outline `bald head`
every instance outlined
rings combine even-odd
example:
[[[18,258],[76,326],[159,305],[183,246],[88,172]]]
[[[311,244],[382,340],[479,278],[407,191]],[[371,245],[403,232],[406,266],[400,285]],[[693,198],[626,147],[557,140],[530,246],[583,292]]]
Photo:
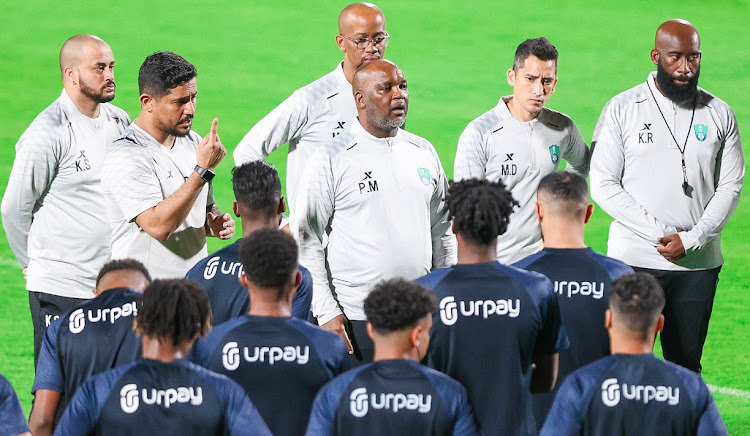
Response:
[[[690,102],[696,96],[698,80],[700,72],[701,53],[700,48],[700,37],[696,28],[687,21],[680,19],[674,19],[665,22],[660,25],[656,32],[654,48],[651,52],[651,60],[657,67],[656,85],[659,90],[664,96],[677,103]]]
[[[375,5],[371,3],[363,3],[354,3],[349,5],[342,10],[338,19],[338,25],[339,33],[347,35],[351,35],[356,28],[371,23],[379,23],[384,29],[385,25],[385,18],[383,12]]]
[[[381,59],[373,61],[360,67],[353,76],[352,85],[360,122],[365,129],[374,136],[381,138],[395,136],[398,129],[404,125],[408,108],[409,97],[407,89],[407,83],[403,73],[397,65],[390,61]]]
[[[658,50],[664,50],[677,43],[690,44],[700,47],[700,37],[698,31],[692,24],[685,20],[681,19],[674,19],[665,22],[660,25],[656,32],[655,41],[655,48]]]
[[[86,59],[88,54],[92,51],[104,47],[109,48],[108,44],[100,38],[96,36],[87,34],[80,34],[72,37],[65,41],[61,49],[59,57],[59,61],[61,72],[64,72],[65,68],[70,67],[77,67],[83,59]]]

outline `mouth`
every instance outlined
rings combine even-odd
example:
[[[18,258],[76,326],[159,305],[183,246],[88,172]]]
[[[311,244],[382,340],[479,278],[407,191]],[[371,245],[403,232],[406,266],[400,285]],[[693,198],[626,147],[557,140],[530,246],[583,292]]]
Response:
[[[365,56],[363,59],[364,62],[370,62],[381,59],[382,58],[378,55],[367,55],[369,56]]]
[[[181,128],[186,129],[190,128],[190,127],[192,123],[192,118],[188,118],[190,119],[185,119],[178,122],[177,126]]]
[[[106,92],[114,92],[115,88],[115,83],[113,82],[108,84],[102,89]]]
[[[406,112],[406,107],[403,105],[396,105],[398,106],[393,106],[391,109],[391,114],[397,116],[397,117],[401,117],[405,116]]]

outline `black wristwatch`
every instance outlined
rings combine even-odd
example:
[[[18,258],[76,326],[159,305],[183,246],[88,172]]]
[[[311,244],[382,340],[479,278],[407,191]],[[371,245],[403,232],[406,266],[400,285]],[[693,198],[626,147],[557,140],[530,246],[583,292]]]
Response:
[[[195,165],[194,171],[198,173],[205,182],[210,182],[214,179],[215,175],[215,173],[209,169],[204,168],[199,165]]]

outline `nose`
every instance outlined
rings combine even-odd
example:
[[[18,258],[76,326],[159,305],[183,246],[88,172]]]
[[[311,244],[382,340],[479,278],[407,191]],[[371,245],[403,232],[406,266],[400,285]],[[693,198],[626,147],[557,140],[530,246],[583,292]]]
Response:
[[[194,114],[196,110],[196,101],[195,99],[191,99],[185,106],[185,108],[184,112],[189,115],[194,115]]]
[[[544,84],[543,84],[541,79],[534,81],[532,89],[532,92],[536,95],[543,95],[545,91],[545,89]]]
[[[364,50],[368,53],[374,53],[378,51],[379,51],[379,47],[377,45],[374,40],[370,40],[369,44],[367,46]]]
[[[691,65],[689,61],[688,60],[687,56],[681,56],[677,64],[677,67],[676,71],[681,74],[687,74],[691,73]]]
[[[108,68],[106,69],[105,78],[107,80],[114,80],[114,71],[112,68]]]

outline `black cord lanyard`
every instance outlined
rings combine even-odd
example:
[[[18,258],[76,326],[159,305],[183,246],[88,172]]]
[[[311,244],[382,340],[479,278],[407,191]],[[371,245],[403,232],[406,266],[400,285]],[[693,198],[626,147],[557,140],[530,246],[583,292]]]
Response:
[[[698,94],[695,93],[691,118],[688,130],[683,147],[681,148],[662,111],[649,84],[648,87],[654,101],[663,119],[668,130],[681,154],[681,158],[683,177],[683,182],[682,187],[684,194],[688,197],[692,198],[692,194],[693,188],[688,183],[685,159],[686,146],[690,136],[691,130],[693,124]]]

